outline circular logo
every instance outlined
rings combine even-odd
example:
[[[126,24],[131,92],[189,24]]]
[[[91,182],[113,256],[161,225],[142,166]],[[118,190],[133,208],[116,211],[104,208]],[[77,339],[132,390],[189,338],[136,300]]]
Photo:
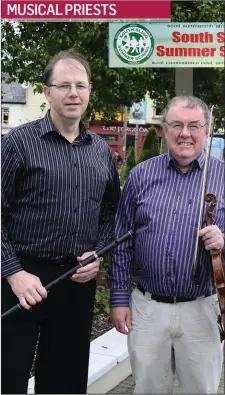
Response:
[[[114,49],[117,55],[123,62],[131,64],[138,64],[146,62],[152,54],[154,49],[154,40],[152,35],[148,29],[144,26],[139,24],[127,24],[118,31],[115,36],[113,44],[114,45]]]

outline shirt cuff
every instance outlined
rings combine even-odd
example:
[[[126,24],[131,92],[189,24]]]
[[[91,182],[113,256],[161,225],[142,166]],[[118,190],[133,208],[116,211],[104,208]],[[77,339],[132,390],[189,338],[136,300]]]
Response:
[[[3,261],[2,259],[1,268],[1,272],[2,278],[5,278],[22,270],[23,270],[23,268],[20,263],[17,257],[15,256],[7,258],[6,257]]]
[[[112,289],[110,293],[110,306],[111,308],[116,307],[129,307],[130,303],[129,302],[130,298],[130,294],[129,290],[122,289]]]

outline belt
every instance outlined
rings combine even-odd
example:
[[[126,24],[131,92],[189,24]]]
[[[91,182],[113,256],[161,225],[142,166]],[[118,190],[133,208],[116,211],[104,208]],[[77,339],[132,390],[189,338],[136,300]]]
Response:
[[[76,265],[77,263],[75,256],[70,255],[66,257],[58,258],[60,259],[48,258],[44,258],[34,257],[30,255],[20,254],[17,256],[23,260],[30,261],[38,263],[49,263],[57,266],[64,267],[71,267]]]
[[[191,298],[187,298],[178,296],[171,296],[159,295],[151,294],[151,299],[162,303],[170,303],[172,304],[182,302],[188,302],[196,300],[202,297]],[[146,292],[142,286],[138,283],[137,286],[137,288],[144,296]],[[203,298],[209,296],[211,294],[202,296]]]

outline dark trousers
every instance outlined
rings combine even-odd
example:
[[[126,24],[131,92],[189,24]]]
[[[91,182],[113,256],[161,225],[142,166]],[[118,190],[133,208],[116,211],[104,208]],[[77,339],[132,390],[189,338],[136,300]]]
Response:
[[[1,368],[1,394],[12,393],[16,394],[27,393],[28,382],[39,333],[40,333],[37,352],[35,370],[35,394],[78,394],[86,393],[87,386],[89,355],[92,320],[96,283],[94,279],[84,284],[74,282],[69,279],[65,279],[53,287],[49,292],[47,299],[32,308],[28,311],[22,310],[2,319],[1,335],[2,339],[1,348],[2,359]],[[43,262],[34,262],[27,260],[21,260],[24,269],[38,276],[44,285],[60,275],[70,269]],[[2,313],[18,302],[7,281],[3,279],[2,286]]]

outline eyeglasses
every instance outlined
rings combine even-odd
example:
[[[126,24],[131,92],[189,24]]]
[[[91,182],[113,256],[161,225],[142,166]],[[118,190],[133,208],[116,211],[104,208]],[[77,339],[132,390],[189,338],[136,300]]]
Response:
[[[198,123],[190,123],[186,125],[187,129],[190,133],[199,133],[202,129],[203,127],[207,125],[207,123],[206,123],[203,125],[202,125]],[[177,122],[173,122],[169,123],[165,121],[165,122],[169,127],[172,131],[179,132],[179,133],[182,132],[185,126],[185,124]]]
[[[89,88],[91,85],[82,84],[78,83],[80,84],[51,84],[47,86],[52,87],[56,87],[57,90],[61,92],[66,92],[64,93],[71,91],[72,88],[75,87],[76,91],[80,93],[84,92],[89,89]]]

